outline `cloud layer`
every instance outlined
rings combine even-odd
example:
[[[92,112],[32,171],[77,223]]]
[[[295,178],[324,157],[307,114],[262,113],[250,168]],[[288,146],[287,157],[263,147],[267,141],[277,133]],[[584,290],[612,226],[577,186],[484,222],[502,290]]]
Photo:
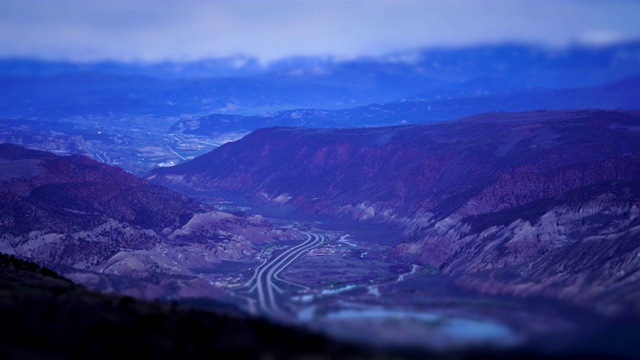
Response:
[[[295,55],[332,55],[342,57],[380,54],[404,49],[434,46],[457,46],[510,41],[537,43],[552,46],[561,46],[577,42],[597,44],[640,37],[640,3],[633,1],[500,1],[496,0],[474,1],[410,1],[406,0],[348,1],[327,0],[215,1],[124,0],[98,1],[70,0],[64,1],[0,0],[0,57],[23,56],[56,59],[91,60],[110,59],[155,61],[168,60],[184,60],[245,54],[268,60]]]

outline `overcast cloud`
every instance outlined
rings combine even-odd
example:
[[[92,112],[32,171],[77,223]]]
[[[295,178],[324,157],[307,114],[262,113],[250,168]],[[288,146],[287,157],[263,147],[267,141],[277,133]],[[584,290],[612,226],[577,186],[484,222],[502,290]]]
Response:
[[[245,1],[176,1],[162,0],[146,1],[126,0],[118,1],[0,0],[0,57],[22,56],[55,59],[92,60],[107,59],[157,61],[166,59],[185,60],[243,54],[269,60],[294,55],[332,55],[340,57],[381,54],[399,50],[436,46],[457,46],[514,41],[560,46],[576,43],[599,44],[616,41],[640,38],[640,1],[444,1],[407,1],[399,0],[377,1],[285,1],[281,0]]]

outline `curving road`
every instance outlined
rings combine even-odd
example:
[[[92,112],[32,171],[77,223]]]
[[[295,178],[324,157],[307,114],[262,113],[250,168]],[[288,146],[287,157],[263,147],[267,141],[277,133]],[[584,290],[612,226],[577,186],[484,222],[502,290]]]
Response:
[[[275,315],[281,315],[286,314],[279,308],[275,292],[284,292],[278,287],[276,282],[284,283],[297,286],[304,288],[304,286],[293,283],[280,278],[277,276],[307,251],[313,248],[320,246],[325,240],[324,236],[317,234],[304,232],[307,239],[300,244],[287,250],[281,254],[261,264],[254,272],[254,274],[242,288],[249,288],[249,293],[257,292],[258,300],[258,306],[261,312],[268,313]]]

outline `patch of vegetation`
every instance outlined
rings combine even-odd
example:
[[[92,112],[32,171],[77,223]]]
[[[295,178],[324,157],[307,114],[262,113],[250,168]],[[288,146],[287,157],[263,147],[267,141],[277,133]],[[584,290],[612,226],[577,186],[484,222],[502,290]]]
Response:
[[[10,267],[16,270],[23,270],[29,272],[43,275],[49,277],[59,279],[65,279],[53,271],[47,268],[41,266],[33,262],[27,260],[21,259],[13,255],[5,254],[0,254],[0,268],[5,268]]]

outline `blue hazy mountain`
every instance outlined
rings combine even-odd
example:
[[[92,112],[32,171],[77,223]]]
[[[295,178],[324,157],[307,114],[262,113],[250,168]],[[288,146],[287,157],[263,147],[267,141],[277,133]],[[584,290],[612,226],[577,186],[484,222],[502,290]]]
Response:
[[[333,128],[366,127],[427,123],[453,119],[480,113],[496,111],[526,111],[543,109],[552,110],[587,108],[610,109],[635,109],[638,105],[637,95],[640,91],[640,77],[632,77],[606,85],[586,88],[543,90],[534,89],[458,98],[444,98],[429,100],[420,100],[416,99],[393,103],[381,103],[336,110],[308,109],[285,110],[251,116],[216,114],[200,117],[185,118],[178,121],[169,129],[170,133],[206,136],[219,136],[226,133],[243,133],[266,127],[279,126],[288,126],[318,128]]]
[[[592,88],[640,75],[640,41],[599,47],[578,47],[551,49],[532,46],[507,44],[456,49],[434,49],[403,52],[377,57],[365,57],[342,61],[327,57],[299,57],[264,64],[248,56],[183,63],[157,63],[153,64],[108,62],[88,63],[53,62],[19,59],[0,60],[0,117],[54,118],[95,115],[108,116],[139,115],[168,116],[189,114],[204,115],[219,113],[252,115],[286,109],[308,108],[321,109],[343,109],[375,103],[392,103],[404,100],[437,101],[468,99],[498,98],[522,93],[531,94],[566,89]]]

